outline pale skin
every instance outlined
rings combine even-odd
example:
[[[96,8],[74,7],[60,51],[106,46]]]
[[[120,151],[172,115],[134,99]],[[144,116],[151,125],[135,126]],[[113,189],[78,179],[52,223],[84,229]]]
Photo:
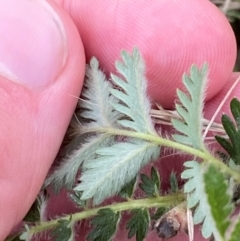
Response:
[[[221,100],[239,74],[232,72],[236,55],[236,45],[234,35],[225,17],[208,0],[193,0],[179,1],[155,0],[151,1],[139,0],[124,1],[110,0],[101,1],[93,0],[84,1],[70,0],[47,1],[37,0],[33,1],[25,0],[0,0],[0,31],[1,35],[0,48],[0,117],[0,151],[1,155],[0,184],[1,195],[0,204],[0,240],[3,240],[22,219],[35,199],[59,148],[72,115],[82,88],[86,60],[95,55],[100,61],[105,72],[113,71],[114,61],[119,58],[121,49],[131,50],[135,46],[139,47],[146,61],[150,97],[167,107],[172,107],[174,102],[176,88],[181,86],[181,76],[183,72],[188,71],[191,64],[195,63],[200,65],[205,61],[209,62],[210,70],[207,97],[208,101],[205,109],[206,117],[210,117]],[[173,168],[180,168],[180,164],[170,158],[164,160],[161,170],[163,179],[167,171]],[[116,240],[122,241],[126,239],[126,231],[121,229]],[[146,240],[159,240],[155,233],[151,232]],[[180,241],[187,240],[187,236],[183,234],[173,240]],[[238,85],[230,96],[239,96],[239,86]],[[228,112],[229,99],[223,107],[222,112]],[[202,240],[197,229],[195,240]],[[65,205],[62,200],[62,206],[56,209],[55,214]],[[79,235],[79,241],[85,240],[84,235]],[[169,165],[169,161],[174,164]]]

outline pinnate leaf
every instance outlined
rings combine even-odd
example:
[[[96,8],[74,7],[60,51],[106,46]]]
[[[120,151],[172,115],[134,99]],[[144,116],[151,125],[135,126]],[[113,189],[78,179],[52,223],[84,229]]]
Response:
[[[237,98],[233,98],[230,104],[231,111],[236,123],[238,129],[239,127],[240,129],[240,103],[238,99]]]
[[[132,198],[133,195],[137,185],[137,175],[135,178],[124,186],[118,194],[124,198]]]
[[[139,184],[139,187],[144,191],[147,196],[154,197],[158,195],[161,187],[160,186],[160,179],[158,171],[153,167],[151,169],[151,175],[150,177],[146,176],[148,175],[142,174],[140,176],[142,183]]]
[[[177,177],[175,172],[171,172],[170,177],[170,186],[171,192],[175,193],[176,192],[179,190],[178,182]]]
[[[151,215],[151,219],[153,220],[157,220],[164,214],[168,211],[168,209],[164,207],[161,207],[157,208],[157,210],[153,213],[155,214]]]
[[[94,57],[90,60],[90,65],[86,69],[86,80],[85,78],[84,86],[79,104],[81,110],[79,113],[80,117],[90,120],[92,120],[92,122],[85,123],[81,128],[92,127],[116,127],[116,122],[119,117],[119,113],[114,110],[112,106],[112,103],[116,102],[116,99],[110,95],[110,90],[112,86],[111,82],[106,80],[106,76],[104,74],[99,68],[99,61]]]
[[[195,224],[203,223],[202,228],[202,234],[204,238],[209,238],[213,234],[216,240],[224,240],[226,231],[229,225],[229,217],[232,211],[231,200],[231,196],[229,193],[229,189],[225,179],[224,174],[220,172],[213,166],[207,166],[204,164],[200,164],[195,161],[189,161],[184,164],[187,168],[182,174],[182,179],[189,179],[184,186],[184,192],[189,193],[188,204],[189,208],[197,206],[193,219]],[[221,212],[219,211],[219,207],[221,207]]]
[[[121,216],[119,212],[114,212],[110,209],[102,209],[98,211],[97,216],[93,218],[91,224],[93,228],[88,235],[87,238],[88,241],[108,241],[112,240],[117,230],[117,229],[120,219]]]
[[[215,137],[218,142],[228,153],[231,158],[235,163],[236,165],[240,165],[240,147],[239,142],[240,144],[240,101],[235,98],[233,98],[230,104],[231,111],[234,118],[234,121],[228,116],[224,114],[222,117],[222,124],[229,138],[229,139],[219,136],[215,136]]]
[[[74,235],[73,236],[72,227],[73,223],[70,222],[72,221],[66,220],[60,220],[59,219],[58,224],[52,231],[51,234],[51,238],[55,241],[70,241],[74,240],[72,239]]]
[[[146,92],[147,84],[145,76],[145,66],[138,50],[136,48],[131,55],[123,50],[122,55],[123,62],[116,62],[117,69],[124,79],[113,75],[112,79],[115,85],[123,91],[120,91],[112,87],[111,83],[106,81],[105,75],[99,69],[99,63],[94,57],[87,68],[87,76],[82,96],[80,112],[76,114],[83,119],[83,123],[80,127],[80,135],[97,131],[103,128],[108,128],[112,129],[121,127],[130,128],[139,132],[157,135],[156,133],[149,114],[150,110],[150,103],[147,97]],[[113,145],[112,141],[115,135],[104,134],[87,137],[86,143],[79,145],[78,149],[68,156],[56,170],[48,179],[46,183],[52,183],[56,190],[60,189],[63,184],[68,188],[72,188],[77,174],[82,166],[82,173],[81,182],[75,189],[83,192],[82,196],[83,200],[94,197],[94,203],[99,203],[104,199],[120,191],[123,186],[135,177],[142,166],[148,163],[154,157],[159,155],[159,148],[155,145],[142,141],[139,142],[132,140],[128,143],[117,143]],[[119,182],[113,180],[113,175],[119,172],[122,176],[116,175]],[[132,156],[127,153],[130,146]],[[123,160],[118,163],[116,161],[121,158],[122,153]],[[118,121],[121,125],[116,124]],[[145,149],[150,146],[149,150]],[[126,118],[122,117],[126,114]],[[128,165],[132,165],[130,169]],[[126,171],[127,169],[132,171]]]
[[[212,215],[213,218],[216,224],[216,226],[222,238],[224,238],[227,229],[230,223],[230,219],[229,218],[233,208],[231,204],[231,197],[229,188],[223,173],[219,172],[214,166],[210,166],[204,175],[205,188]],[[221,207],[221,212],[219,211],[219,207]]]
[[[70,193],[69,196],[72,201],[79,207],[81,208],[85,208],[86,206],[86,200],[83,200],[81,199],[82,193],[83,192],[73,191],[73,193]]]
[[[80,178],[80,182],[75,188],[75,190],[83,192],[82,197],[83,200],[93,198],[93,204],[99,204],[106,198],[118,193],[121,189],[135,177],[141,168],[147,164],[151,160],[155,160],[159,155],[160,150],[158,146],[152,143],[140,140],[134,140],[127,142],[117,143],[109,147],[101,148],[96,152],[98,156],[92,160],[88,160],[84,165],[85,170],[82,174]]]
[[[147,97],[147,81],[145,75],[145,65],[140,53],[137,49],[134,49],[131,55],[123,50],[121,55],[123,62],[117,61],[115,65],[118,71],[124,78],[124,79],[112,74],[111,76],[114,83],[116,85],[122,89],[122,91],[115,89],[111,89],[111,94],[117,98],[120,101],[113,103],[113,107],[119,112],[129,117],[118,121],[123,127],[129,128],[135,130],[136,132],[156,134],[149,114],[151,106],[150,107],[150,102]]]
[[[84,161],[90,160],[94,158],[96,149],[97,149],[110,144],[113,140],[113,137],[110,136],[105,134],[101,134],[103,135],[93,136],[88,138],[84,144],[80,145],[79,149],[74,151],[66,160],[62,161],[61,165],[57,168],[55,170],[51,176],[47,179],[46,183],[47,185],[51,183],[55,191],[58,192],[62,186],[64,186],[69,189],[71,189],[72,188],[79,170]]]
[[[128,236],[129,239],[136,235],[136,241],[143,241],[147,234],[149,226],[150,220],[149,213],[147,209],[137,209],[132,211],[132,215],[131,219],[127,222],[126,228],[129,229]]]
[[[204,94],[205,89],[207,80],[207,66],[205,65],[199,70],[194,64],[190,71],[190,76],[184,75],[183,78],[183,82],[189,94],[189,96],[180,90],[177,90],[178,97],[181,102],[182,106],[177,104],[176,105],[176,109],[179,114],[183,119],[183,121],[176,119],[172,119],[172,123],[175,129],[182,134],[176,134],[172,136],[177,142],[185,144],[196,148],[197,149],[204,149],[204,146],[202,138],[202,114]]]
[[[99,70],[99,64],[96,58],[92,57],[90,64],[86,69],[86,76],[81,98],[79,102],[80,107],[76,115],[84,122],[77,126],[80,137],[78,136],[72,139],[72,142],[81,140],[78,145],[74,142],[73,146],[77,146],[77,150],[75,150],[67,156],[67,157],[47,180],[46,185],[52,184],[52,185],[57,193],[63,185],[69,189],[73,186],[77,174],[83,162],[89,159],[92,159],[95,154],[95,150],[100,147],[107,145],[111,139],[110,135],[88,136],[81,134],[92,129],[90,128],[99,128],[103,127],[107,128],[112,127],[110,128],[116,127],[116,124],[121,114],[115,111],[111,104],[117,101],[117,99],[110,95],[111,82],[107,81],[105,76],[101,70]],[[71,142],[68,146],[72,146]]]

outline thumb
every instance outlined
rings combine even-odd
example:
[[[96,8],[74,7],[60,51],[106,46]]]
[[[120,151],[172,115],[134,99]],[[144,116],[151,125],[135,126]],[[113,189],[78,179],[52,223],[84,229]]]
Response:
[[[85,49],[87,58],[94,56],[98,58],[103,69],[107,72],[115,71],[114,66],[115,60],[119,58],[119,54],[122,49],[132,51],[133,47],[138,47],[146,61],[146,73],[149,81],[148,88],[150,97],[166,108],[172,107],[176,96],[176,88],[183,88],[182,83],[182,74],[190,69],[191,64],[196,64],[200,68],[205,61],[209,66],[209,79],[207,95],[207,99],[210,99],[221,90],[232,72],[236,56],[236,43],[233,31],[224,15],[208,0],[177,0],[173,1],[165,0],[158,1],[134,0],[125,1],[113,0],[100,1],[96,0],[81,1],[71,0],[66,1],[62,0],[56,0],[66,9],[74,21],[81,35]]]
[[[77,102],[76,96],[79,96],[83,81],[85,66],[85,60],[83,48],[79,35],[70,18],[52,1],[48,2],[40,0],[31,1],[25,0],[0,0],[0,33],[1,37],[0,46],[0,131],[0,151],[1,155],[0,162],[1,167],[0,172],[0,240],[3,240],[10,231],[24,216],[33,202],[57,153]]]

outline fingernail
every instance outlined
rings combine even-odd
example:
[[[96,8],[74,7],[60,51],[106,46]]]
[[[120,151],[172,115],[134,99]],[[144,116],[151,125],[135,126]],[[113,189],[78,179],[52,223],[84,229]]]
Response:
[[[61,71],[65,63],[67,55],[67,38],[63,23],[57,14],[49,4],[43,0],[36,0],[32,1],[26,0],[0,0],[0,34],[1,38],[0,45],[0,75],[1,75],[15,82],[27,85],[31,87],[43,87],[53,82]]]

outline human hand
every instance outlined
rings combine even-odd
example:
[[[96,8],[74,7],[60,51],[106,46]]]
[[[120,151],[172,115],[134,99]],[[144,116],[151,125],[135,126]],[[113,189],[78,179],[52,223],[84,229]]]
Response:
[[[81,87],[84,70],[84,56],[79,37],[69,17],[52,1],[47,2],[37,1],[33,2],[22,0],[17,3],[13,1],[1,0],[4,11],[11,8],[12,17],[8,20],[11,25],[11,36],[15,36],[16,27],[20,31],[12,41],[22,36],[22,28],[27,29],[29,42],[24,38],[23,43],[26,49],[31,47],[30,42],[38,40],[29,52],[21,54],[22,45],[16,50],[10,45],[8,50],[10,57],[26,63],[27,68],[32,62],[31,75],[27,72],[19,77],[25,84],[8,81],[4,77],[0,82],[3,90],[7,89],[10,94],[3,97],[2,111],[5,118],[9,122],[1,124],[4,133],[2,141],[3,154],[8,149],[8,155],[1,160],[4,167],[0,208],[1,215],[0,222],[0,241],[9,231],[24,215],[38,193],[44,178],[56,154],[68,124],[76,103],[76,99],[70,96],[78,96]],[[146,62],[150,96],[165,107],[172,107],[176,88],[182,86],[181,81],[182,74],[189,70],[190,65],[194,63],[200,65],[206,61],[210,65],[209,83],[207,96],[209,100],[225,86],[223,91],[227,90],[230,81],[237,76],[230,77],[236,54],[236,49],[234,36],[227,21],[221,13],[208,1],[192,0],[170,2],[170,1],[155,2],[139,1],[134,0],[122,2],[106,0],[101,2],[92,0],[86,1],[58,1],[74,21],[80,33],[86,53],[87,61],[93,55],[98,58],[105,72],[114,71],[114,62],[119,56],[120,50],[125,49],[131,51],[135,45],[139,48]],[[216,97],[206,107],[206,113],[210,115],[213,111],[211,107],[207,113],[208,106],[214,106],[222,97]],[[176,162],[172,165],[166,164],[161,170],[181,168],[180,164]],[[41,8],[44,4],[55,11],[56,17],[50,17],[47,13],[46,8]],[[11,70],[16,66],[6,58],[1,61]],[[119,240],[125,240],[126,234],[124,230],[119,233]],[[22,17],[24,23],[11,20],[17,15]],[[35,34],[29,34],[29,20],[33,30],[40,31]],[[35,80],[41,75],[42,84],[27,81]],[[155,233],[150,233],[149,240],[158,239]],[[58,22],[58,16],[61,20],[56,27],[52,26],[52,22]],[[56,30],[61,31],[62,25],[66,32],[60,34]],[[49,33],[41,32],[49,26]],[[30,16],[23,15],[27,9]],[[65,55],[65,64],[62,63]],[[12,180],[7,183],[3,180]],[[175,240],[181,240],[180,236]],[[52,32],[57,32],[54,36]]]
[[[50,4],[45,1],[39,0],[32,1],[22,0],[17,1],[11,0],[0,0],[0,34],[1,38],[0,49],[0,96],[0,111],[1,119],[0,130],[1,134],[0,143],[1,162],[0,175],[0,240],[3,240],[13,227],[23,218],[35,199],[42,185],[48,171],[58,151],[76,105],[78,99],[74,97],[80,94],[85,68],[85,59],[83,47],[77,30],[71,20],[63,10],[54,1]]]

